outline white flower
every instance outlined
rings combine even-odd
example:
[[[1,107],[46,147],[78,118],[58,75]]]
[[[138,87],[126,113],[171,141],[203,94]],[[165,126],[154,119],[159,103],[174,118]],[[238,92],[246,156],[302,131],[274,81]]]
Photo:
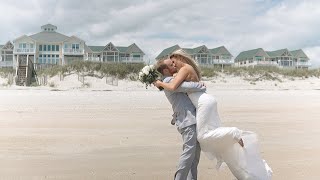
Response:
[[[143,73],[146,75],[150,74],[149,73],[149,70],[145,69],[143,69]]]
[[[139,74],[139,79],[141,80],[144,74],[144,73],[140,71]]]
[[[152,71],[154,69],[154,65],[151,65],[149,66]]]

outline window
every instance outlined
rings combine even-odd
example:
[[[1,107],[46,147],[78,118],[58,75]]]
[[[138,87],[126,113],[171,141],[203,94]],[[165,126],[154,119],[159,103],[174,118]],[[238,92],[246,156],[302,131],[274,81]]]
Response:
[[[55,45],[52,45],[52,51],[57,51],[55,49]]]
[[[32,42],[30,45],[31,50],[32,49],[34,48],[34,44]]]
[[[48,51],[51,51],[51,45],[47,45]]]
[[[39,45],[39,51],[42,51],[42,45]]]
[[[59,45],[56,45],[56,51],[59,51]]]
[[[43,55],[44,59],[43,57],[43,62],[45,65],[46,61],[46,55]]]
[[[43,51],[47,51],[46,46],[47,45],[43,45]]]
[[[46,55],[48,56],[47,61],[48,64],[51,64],[51,57],[50,59],[51,55]]]

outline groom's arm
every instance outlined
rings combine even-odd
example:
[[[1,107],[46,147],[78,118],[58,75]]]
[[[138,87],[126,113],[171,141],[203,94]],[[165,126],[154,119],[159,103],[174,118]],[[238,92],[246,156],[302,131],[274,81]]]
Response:
[[[206,91],[206,87],[202,84],[204,83],[194,82],[189,82],[183,81],[179,87],[174,91],[177,92],[197,92],[202,91],[202,92]],[[173,77],[167,77],[162,81],[168,83],[172,80],[173,80]]]

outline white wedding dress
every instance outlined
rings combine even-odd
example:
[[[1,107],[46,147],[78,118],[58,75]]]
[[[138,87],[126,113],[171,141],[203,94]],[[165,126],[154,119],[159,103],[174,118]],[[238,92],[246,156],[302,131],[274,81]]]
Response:
[[[187,94],[197,109],[197,113],[196,117],[197,121],[197,131],[198,135],[197,137],[203,152],[211,159],[217,159],[217,169],[219,169],[222,163],[225,162],[235,177],[239,180],[270,180],[272,175],[272,170],[265,161],[261,158],[258,146],[257,136],[253,132],[243,131],[233,127],[221,127],[221,124],[217,109],[217,102],[214,97],[203,92],[193,92]],[[241,147],[238,142],[241,137],[244,143],[244,147]]]

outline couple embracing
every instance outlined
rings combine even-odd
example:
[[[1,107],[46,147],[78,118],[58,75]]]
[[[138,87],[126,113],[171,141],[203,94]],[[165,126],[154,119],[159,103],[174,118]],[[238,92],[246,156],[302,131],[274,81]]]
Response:
[[[158,71],[164,76],[163,82],[158,80],[154,82],[155,86],[164,88],[165,95],[171,104],[174,112],[173,117],[172,124],[176,124],[178,130],[182,136],[183,142],[183,151],[180,157],[177,169],[174,178],[176,180],[197,180],[197,168],[200,157],[200,152],[203,151],[209,159],[217,159],[217,168],[219,168],[223,162],[226,163],[233,175],[239,180],[271,180],[272,171],[265,161],[260,157],[260,153],[257,144],[257,139],[255,133],[244,131],[234,127],[222,127],[218,113],[216,99],[212,96],[206,93],[206,87],[200,81],[200,70],[193,59],[181,49],[176,51],[167,59],[158,61],[156,66]]]

